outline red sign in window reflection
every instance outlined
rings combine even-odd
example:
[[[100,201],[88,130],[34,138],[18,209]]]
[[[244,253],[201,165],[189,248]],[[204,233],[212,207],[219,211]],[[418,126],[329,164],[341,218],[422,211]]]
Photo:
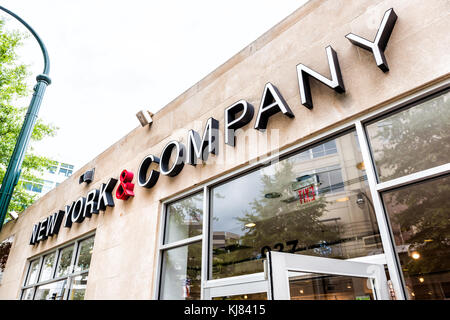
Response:
[[[315,200],[315,196],[316,196],[314,185],[310,185],[310,186],[305,187],[298,190],[297,191],[299,195],[299,200],[301,204],[311,202]]]

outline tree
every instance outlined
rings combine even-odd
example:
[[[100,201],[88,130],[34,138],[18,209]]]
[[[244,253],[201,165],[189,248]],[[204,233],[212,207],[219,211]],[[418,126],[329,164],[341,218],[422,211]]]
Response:
[[[450,179],[448,175],[443,177],[402,188],[386,193],[383,197],[390,217],[396,244],[408,246],[408,251],[399,254],[404,274],[408,277],[407,284],[414,291],[416,299],[444,298],[441,294],[442,290],[433,290],[435,296],[430,295],[427,287],[431,285],[431,279],[426,279],[424,285],[416,280],[423,275],[431,275],[436,283],[447,281],[450,268]],[[385,180],[396,178],[448,162],[450,146],[450,132],[449,128],[450,112],[450,94],[447,92],[409,109],[398,113],[376,124],[376,129],[372,134],[371,138],[374,142],[376,163],[379,171]],[[415,251],[419,252],[421,258],[415,259],[409,255]]]
[[[2,182],[11,156],[22,126],[27,107],[18,107],[14,105],[18,98],[30,96],[31,100],[31,91],[26,82],[27,78],[30,74],[27,70],[27,66],[18,62],[17,49],[22,45],[22,41],[26,36],[16,31],[9,31],[5,29],[5,21],[0,19],[0,137],[0,182]],[[35,126],[31,137],[31,141],[22,165],[21,180],[25,180],[31,182],[40,182],[38,175],[54,163],[46,157],[35,154],[33,148],[32,143],[43,139],[46,137],[55,135],[57,128],[53,125],[44,123],[41,119],[38,119]],[[8,209],[7,222],[10,211],[14,211],[19,213],[33,203],[35,197],[25,191],[23,183],[19,183],[16,187],[10,204]]]

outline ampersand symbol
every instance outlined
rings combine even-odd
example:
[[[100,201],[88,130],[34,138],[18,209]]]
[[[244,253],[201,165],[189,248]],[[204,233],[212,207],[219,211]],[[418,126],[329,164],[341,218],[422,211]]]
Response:
[[[134,175],[133,172],[130,172],[126,170],[123,170],[120,176],[120,184],[118,187],[116,191],[116,198],[120,200],[126,200],[130,197],[134,197],[134,184],[130,182],[132,181]]]

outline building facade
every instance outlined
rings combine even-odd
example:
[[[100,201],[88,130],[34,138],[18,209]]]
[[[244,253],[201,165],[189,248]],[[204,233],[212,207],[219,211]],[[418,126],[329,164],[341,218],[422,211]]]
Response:
[[[42,174],[39,181],[29,181],[21,179],[19,183],[21,183],[25,189],[31,194],[40,197],[44,195],[49,191],[56,187],[68,177],[70,177],[74,171],[74,166],[70,164],[57,161],[53,161],[54,164],[47,170]]]
[[[449,1],[387,0],[352,1],[311,0],[155,114],[151,125],[137,128],[90,162],[26,210],[17,220],[8,222],[0,232],[0,241],[7,239],[11,243],[0,286],[0,299],[427,299],[450,299],[450,203],[450,110]],[[80,176],[94,167],[96,177],[89,183],[79,183]]]

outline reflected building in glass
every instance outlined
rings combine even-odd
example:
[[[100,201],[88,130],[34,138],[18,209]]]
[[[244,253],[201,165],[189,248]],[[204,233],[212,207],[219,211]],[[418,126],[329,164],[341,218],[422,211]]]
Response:
[[[213,272],[214,278],[239,275],[263,270],[262,260],[269,250],[336,258],[346,259],[383,253],[380,237],[362,158],[355,132],[354,131],[290,156],[278,162],[216,187],[212,188],[212,211],[213,237],[223,234],[234,235],[226,237],[223,246],[214,245],[213,256]],[[247,190],[244,197],[238,190]]]

